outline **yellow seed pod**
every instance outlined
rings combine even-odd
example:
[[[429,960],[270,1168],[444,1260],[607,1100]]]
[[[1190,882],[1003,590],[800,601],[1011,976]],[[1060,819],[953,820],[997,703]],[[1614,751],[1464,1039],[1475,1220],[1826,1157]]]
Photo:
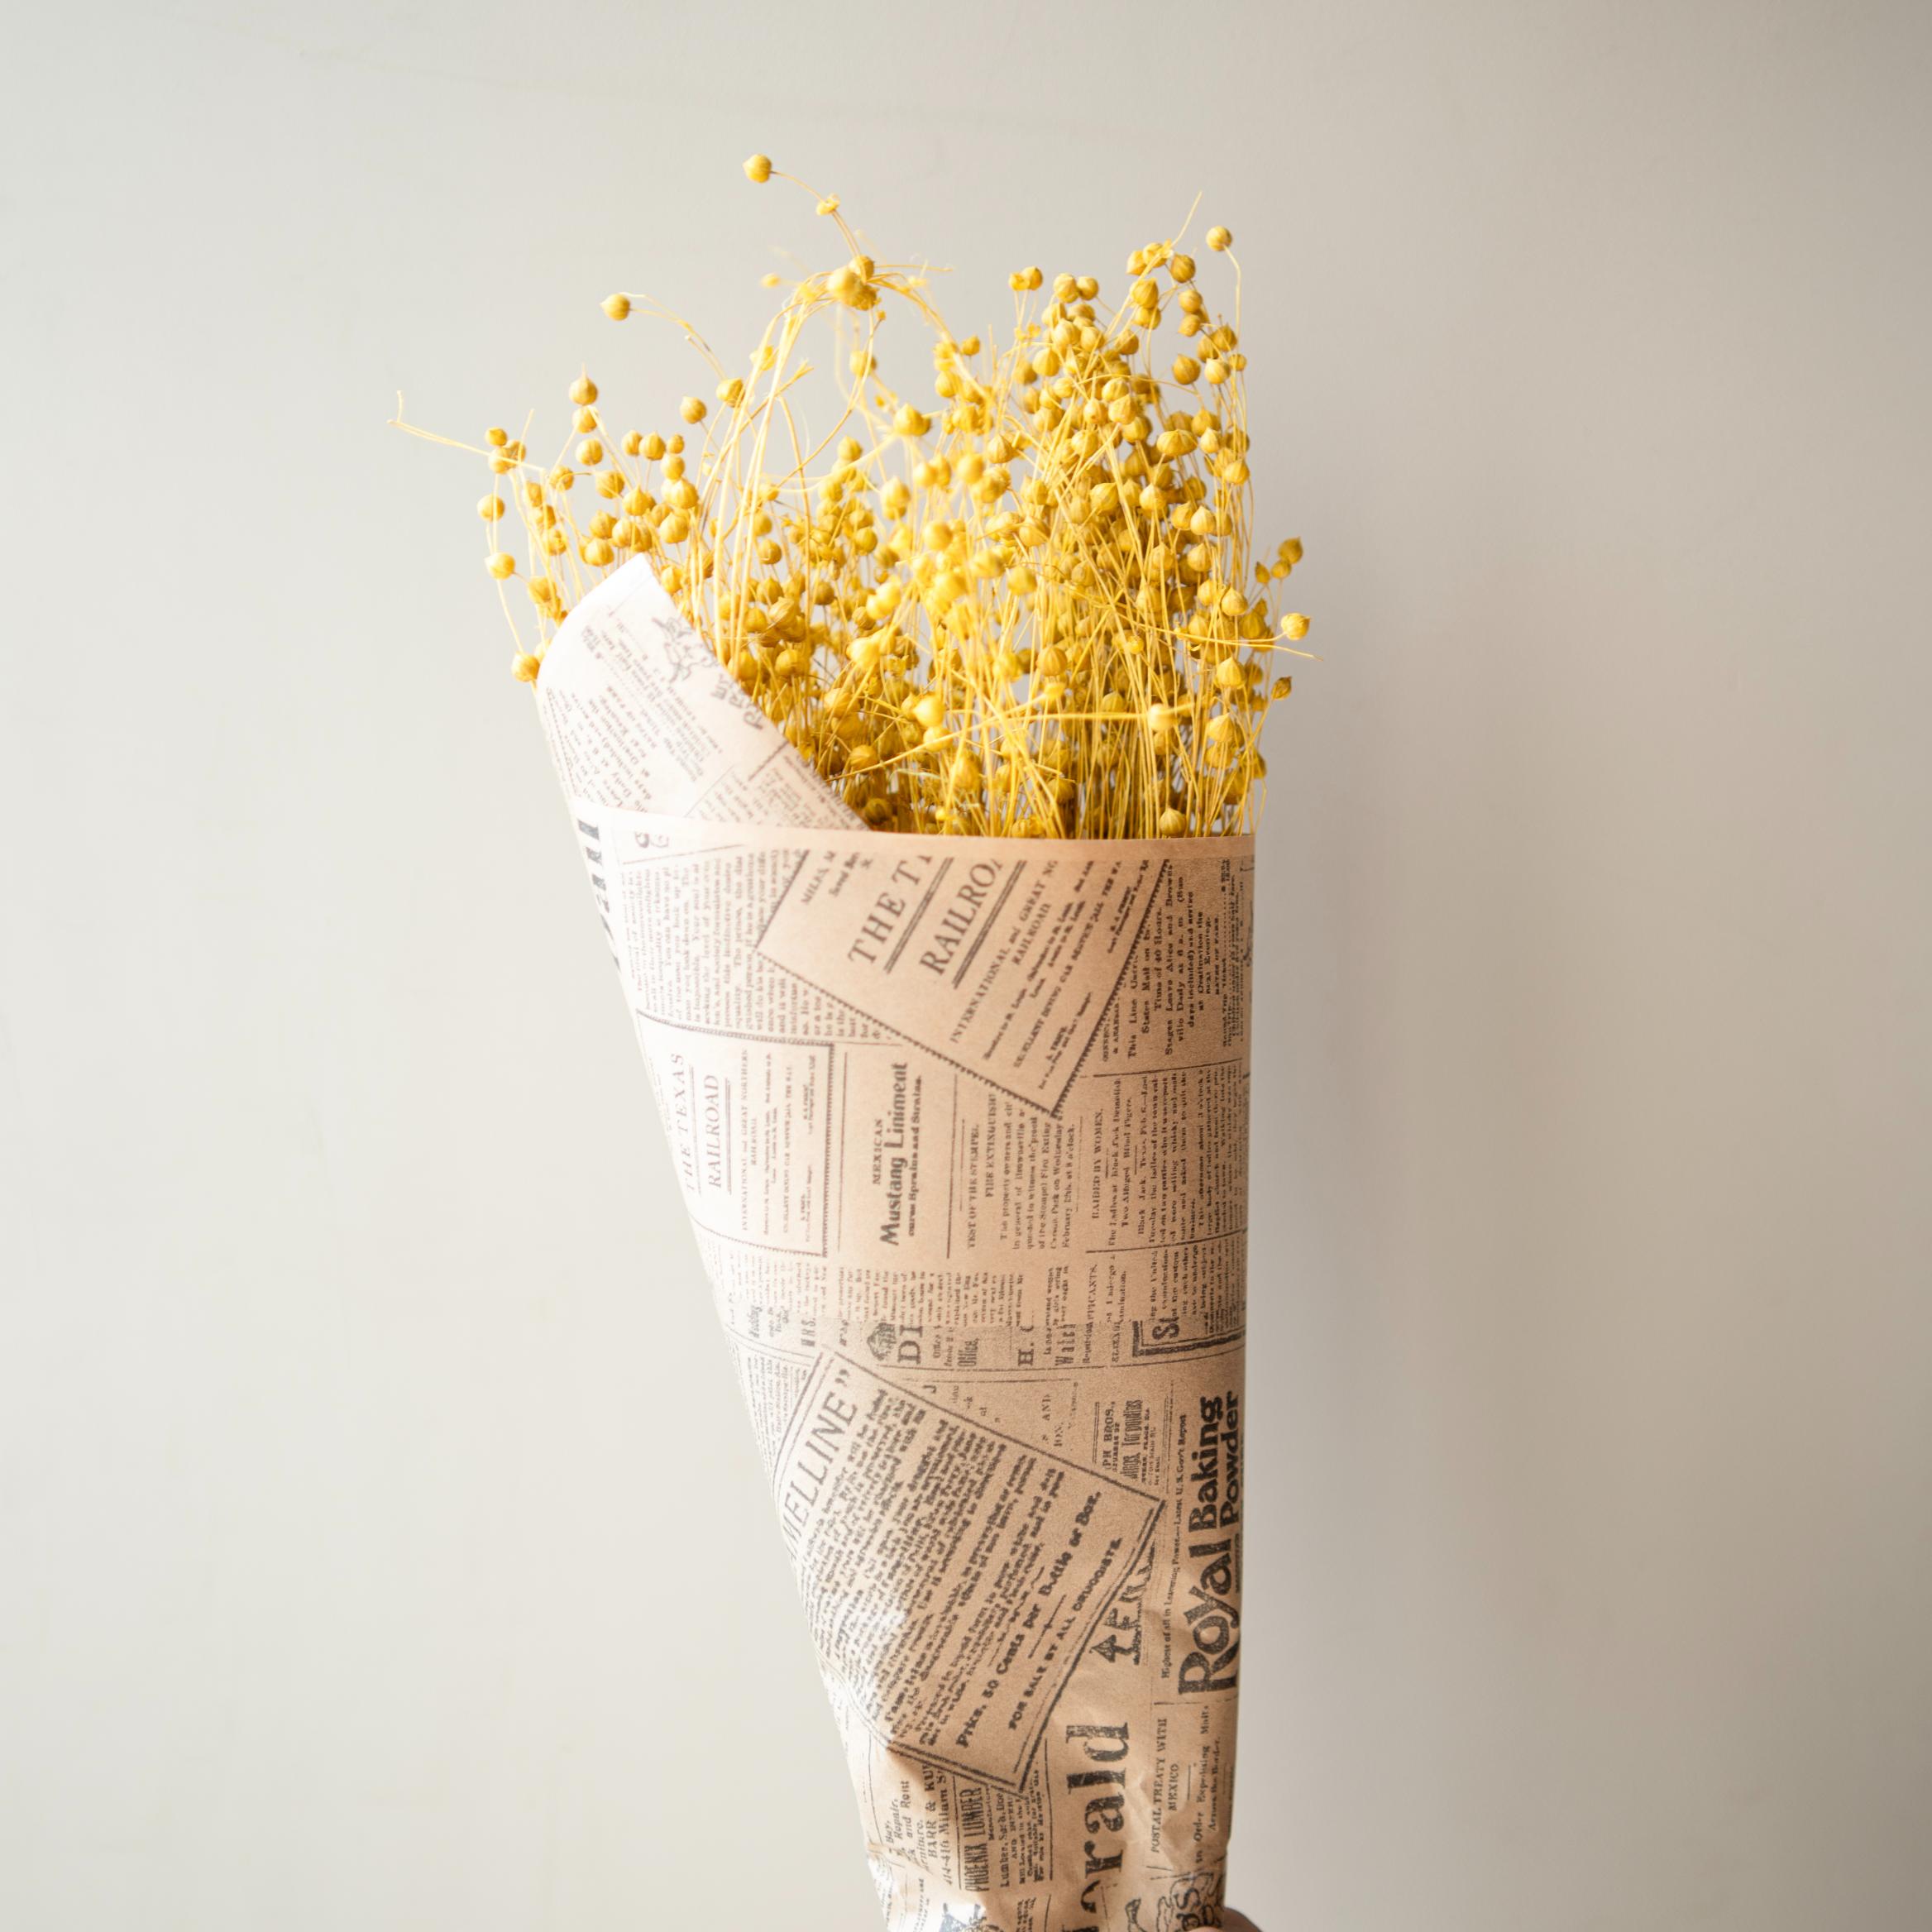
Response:
[[[586,407],[596,400],[599,392],[597,385],[586,374],[580,376],[572,385],[569,392],[571,402]]]
[[[1303,545],[1298,538],[1292,538],[1284,541],[1277,552],[1280,561],[1290,568],[1301,561],[1303,555]]]
[[[828,195],[820,199],[816,205],[816,213],[821,216],[830,217],[836,213],[840,205],[839,198],[835,195]]]
[[[737,409],[742,402],[745,393],[743,380],[734,377],[719,384],[716,392],[719,400],[729,409]]]
[[[1009,276],[1009,285],[1015,292],[1026,292],[1039,289],[1042,285],[1044,279],[1041,270],[1036,265],[1015,271]]]
[[[500,496],[493,494],[481,500],[477,507],[478,515],[486,522],[494,522],[501,519],[505,512],[506,505]]]
[[[1226,382],[1230,373],[1227,363],[1219,357],[1212,357],[1203,365],[1203,372],[1206,380],[1212,385],[1219,385]]]
[[[682,399],[680,407],[680,415],[686,423],[695,425],[701,422],[708,413],[707,406],[701,398],[693,395],[688,395]]]
[[[509,443],[508,431],[500,427],[492,427],[485,432],[485,440],[490,446],[495,448],[503,448]]]
[[[930,418],[909,403],[899,408],[894,417],[894,429],[900,436],[912,438],[922,436],[930,431],[931,425]]]
[[[643,445],[643,452],[647,459],[654,461],[661,461],[667,453],[667,444],[663,437],[653,432],[645,438]]]
[[[1172,366],[1172,372],[1174,381],[1184,385],[1190,385],[1196,382],[1201,373],[1201,364],[1192,356],[1183,355],[1175,358]],[[1164,443],[1169,439],[1164,436],[1160,439]]]
[[[1283,677],[1276,679],[1270,688],[1270,701],[1280,701],[1292,696],[1293,681],[1291,677]]]
[[[1217,668],[1214,674],[1214,681],[1222,691],[1234,691],[1246,688],[1247,679],[1246,668],[1235,658],[1231,658],[1223,661]]]
[[[1219,600],[1217,607],[1222,615],[1231,618],[1238,619],[1246,615],[1248,606],[1246,598],[1239,588],[1227,588]]]
[[[599,418],[594,409],[586,407],[577,410],[573,418],[573,427],[579,435],[587,435],[595,431],[599,426]]]
[[[1178,838],[1186,834],[1188,824],[1184,815],[1178,809],[1169,806],[1160,813],[1157,824],[1158,834],[1164,838]]]
[[[514,557],[506,551],[496,551],[490,553],[486,559],[486,568],[492,577],[500,581],[514,574],[515,566]]]
[[[1292,641],[1298,641],[1308,636],[1310,628],[1310,619],[1306,615],[1293,612],[1284,618],[1281,628],[1283,635]]]
[[[1207,232],[1206,241],[1210,249],[1217,252],[1226,251],[1231,245],[1232,237],[1230,230],[1224,226],[1216,225]]]
[[[744,171],[748,179],[757,184],[768,181],[773,170],[773,165],[769,157],[762,154],[754,154],[744,163]]]
[[[613,321],[621,321],[626,318],[631,312],[631,305],[629,297],[620,293],[615,293],[606,297],[601,305],[604,312]]]
[[[562,528],[553,528],[548,532],[544,540],[544,547],[548,553],[553,556],[561,556],[567,553],[569,544],[567,533]]]
[[[1167,265],[1171,278],[1176,284],[1184,284],[1192,280],[1196,272],[1196,265],[1193,258],[1184,254],[1176,254],[1171,257]]]
[[[534,655],[526,653],[519,653],[512,659],[512,675],[519,681],[533,685],[537,681],[541,668],[541,660]]]
[[[579,443],[576,453],[576,461],[587,469],[594,467],[603,460],[604,451],[602,443],[594,438]]]

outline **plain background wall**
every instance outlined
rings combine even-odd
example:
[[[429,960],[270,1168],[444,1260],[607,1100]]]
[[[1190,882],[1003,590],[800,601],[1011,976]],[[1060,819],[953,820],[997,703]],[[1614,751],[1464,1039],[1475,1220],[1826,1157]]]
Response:
[[[741,354],[767,312],[758,274],[833,246],[807,203],[739,175],[753,148],[840,194],[882,252],[952,264],[955,320],[997,326],[1021,263],[1102,273],[1203,200],[1244,259],[1261,530],[1307,543],[1296,589],[1323,652],[1272,728],[1255,1128],[1253,1550],[1235,1897],[1274,1932],[1902,1932],[1932,1923],[1932,1044],[1928,1028],[1932,28],[1920,6],[1449,2],[964,7],[104,3],[9,11],[2,124],[7,507],[0,778],[0,1924],[31,1932],[524,1932],[648,1923],[849,1932],[874,1920],[842,1769],[620,1003],[480,557],[475,466],[385,428],[399,386],[417,420],[464,436],[538,406],[549,434],[582,358],[622,417],[650,420],[696,382],[676,339],[597,313],[612,286],[657,289]]]

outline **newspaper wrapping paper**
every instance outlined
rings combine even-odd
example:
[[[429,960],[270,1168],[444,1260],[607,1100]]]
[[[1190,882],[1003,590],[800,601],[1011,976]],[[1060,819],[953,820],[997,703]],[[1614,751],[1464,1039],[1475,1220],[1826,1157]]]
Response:
[[[640,559],[586,596],[549,652],[538,687],[543,713],[736,1366],[844,1743],[889,1932],[1179,1932],[1220,1921],[1234,1769],[1242,1567],[1242,1437],[1251,841],[1054,841],[906,836],[864,829],[722,669]]]

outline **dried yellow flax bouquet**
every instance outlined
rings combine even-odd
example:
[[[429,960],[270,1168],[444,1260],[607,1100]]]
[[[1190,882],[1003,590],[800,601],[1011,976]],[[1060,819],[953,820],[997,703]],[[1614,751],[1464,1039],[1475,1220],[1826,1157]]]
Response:
[[[497,481],[480,503],[524,680],[538,681],[550,639],[591,584],[640,556],[741,686],[869,826],[890,830],[1051,837],[1190,836],[1250,830],[1265,777],[1259,731],[1310,620],[1275,608],[1276,590],[1303,555],[1296,538],[1255,556],[1238,270],[1227,228],[1208,228],[1205,249],[1230,266],[1227,313],[1203,290],[1198,259],[1168,240],[1135,250],[1117,307],[1092,275],[1013,273],[1014,328],[1003,347],[949,330],[920,267],[875,261],[830,194],[814,198],[849,251],[847,260],[793,285],[742,372],[725,368],[687,323],[639,294],[613,293],[603,307],[615,321],[653,314],[677,323],[710,366],[712,397],[685,396],[672,433],[619,428],[589,374],[571,385],[572,435],[552,464],[532,461],[523,438],[491,428],[485,454]],[[796,409],[809,341],[829,327],[837,344],[838,414],[814,436]],[[888,381],[881,347],[896,308],[918,328],[932,368],[916,400]],[[753,182],[787,179],[761,155],[745,163]]]
[[[830,197],[811,192],[844,259],[791,285],[743,370],[720,365],[693,328],[639,293],[612,294],[610,317],[672,322],[710,365],[670,432],[622,427],[587,372],[575,381],[570,441],[548,465],[505,428],[487,433],[486,554],[550,744],[772,1495],[844,1747],[887,1932],[1185,1932],[1222,1923],[1242,1652],[1246,1224],[1253,839],[1265,772],[1259,736],[1309,624],[1275,602],[1301,544],[1255,557],[1238,273],[1225,227],[1204,235],[1217,308],[1180,237],[1139,247],[1117,308],[1093,275],[1019,270],[1004,345],[949,328],[921,267],[878,260]],[[730,1921],[729,1896],[695,1905]]]

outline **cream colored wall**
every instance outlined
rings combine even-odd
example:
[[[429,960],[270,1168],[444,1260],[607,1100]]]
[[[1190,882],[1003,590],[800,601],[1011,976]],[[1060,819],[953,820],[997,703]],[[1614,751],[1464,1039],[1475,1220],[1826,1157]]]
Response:
[[[1243,259],[1262,528],[1307,543],[1298,589],[1322,654],[1273,728],[1256,1050],[1253,1541],[1236,1895],[1270,1932],[1903,1932],[1932,1918],[1932,1307],[1928,1304],[1928,17],[1915,6],[1433,3],[966,7],[146,4],[17,12],[4,143],[8,553],[0,762],[0,1921],[27,1932],[514,1932],[666,1923],[850,1932],[872,1910],[839,1762],[624,1020],[478,558],[471,469],[382,428],[399,385],[419,419],[464,434],[562,398],[581,356],[638,412],[693,386],[676,341],[597,314],[613,285],[661,290],[734,352],[756,335],[769,245],[827,246],[808,208],[739,175],[753,147],[839,190],[882,252],[952,263],[959,320],[997,325],[1022,262],[1104,273],[1203,199]]]

